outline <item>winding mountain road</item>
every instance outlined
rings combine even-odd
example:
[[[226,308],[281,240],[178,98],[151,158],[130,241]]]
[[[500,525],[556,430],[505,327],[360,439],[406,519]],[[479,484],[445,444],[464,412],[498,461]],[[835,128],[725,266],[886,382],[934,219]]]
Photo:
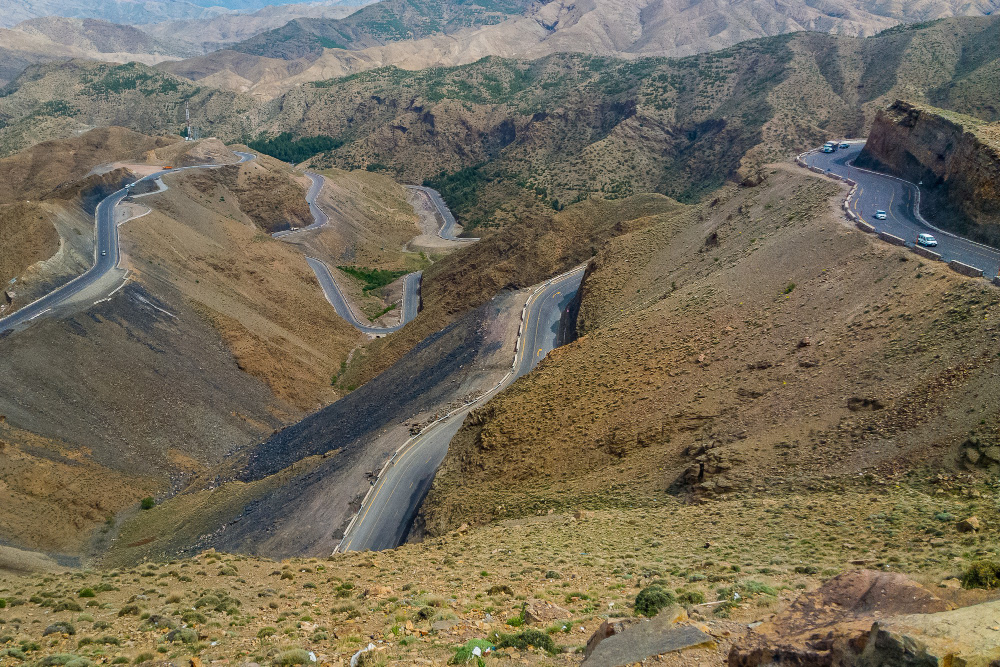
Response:
[[[324,184],[324,180],[322,176],[313,172],[305,172],[305,174],[312,182],[306,196],[306,200],[314,220],[313,223],[305,227],[280,231],[272,234],[273,238],[282,238],[289,235],[320,228],[328,224],[329,218],[315,202],[322,189]]]
[[[373,336],[382,336],[399,330],[415,317],[419,308],[419,290],[422,272],[418,271],[403,276],[402,315],[400,323],[391,327],[374,327],[364,323],[353,311],[336,282],[329,267],[320,260],[307,256],[306,261],[313,270],[327,299],[331,304],[339,316],[363,333]]]
[[[364,322],[351,306],[337,282],[330,267],[324,261],[306,255],[306,261],[313,270],[326,297],[339,316],[364,334],[379,337],[396,332],[415,318],[419,310],[422,272],[418,271],[406,275],[402,278],[401,317],[399,324],[388,327],[376,327]],[[272,234],[274,238],[282,238],[305,231],[321,228],[329,222],[329,218],[316,203],[324,182],[323,177],[312,172],[305,173],[313,181],[305,197],[315,221],[311,225],[293,230],[286,230]],[[424,193],[434,205],[440,224],[438,235],[445,240],[478,241],[478,238],[459,239],[454,236],[456,221],[437,191],[423,186],[406,186]]]
[[[129,193],[130,188],[125,186],[100,201],[95,210],[95,237],[94,264],[82,274],[8,316],[0,319],[0,332],[15,329],[22,329],[41,316],[52,316],[81,305],[83,301],[91,302],[108,297],[123,285],[126,271],[118,267],[121,256],[118,227],[115,223],[114,209]],[[139,179],[132,184],[147,181],[154,181],[165,175],[191,169],[209,169],[230,166],[225,164],[202,164],[159,171]],[[240,159],[237,164],[252,160],[255,156],[249,153],[233,151]]]
[[[457,223],[453,215],[450,210],[444,202],[439,192],[431,188],[424,186],[405,186],[411,190],[423,193],[434,206],[440,223],[440,227],[437,234],[441,238],[448,241],[469,242],[474,242],[479,240],[479,238],[467,237],[455,237],[455,230]]]
[[[461,407],[425,429],[402,446],[393,456],[365,499],[356,518],[348,528],[337,551],[381,550],[399,546],[405,539],[415,516],[429,489],[438,468],[446,455],[450,442],[471,410],[482,405],[521,376],[529,372],[559,343],[559,326],[561,317],[578,289],[584,274],[583,266],[545,282],[529,298],[524,309],[524,319],[518,339],[511,371],[495,386],[475,400]]]
[[[850,148],[840,149],[833,153],[811,152],[802,157],[806,164],[854,181],[859,185],[849,201],[850,210],[861,220],[881,232],[885,232],[904,239],[907,247],[913,247],[919,233],[932,233],[938,242],[937,246],[929,249],[940,254],[944,261],[956,260],[983,270],[986,276],[991,277],[1000,272],[1000,251],[938,228],[919,214],[919,186],[902,179],[856,167],[852,164],[863,149],[864,141],[850,142]],[[881,221],[874,217],[877,210],[886,210],[887,218]]]

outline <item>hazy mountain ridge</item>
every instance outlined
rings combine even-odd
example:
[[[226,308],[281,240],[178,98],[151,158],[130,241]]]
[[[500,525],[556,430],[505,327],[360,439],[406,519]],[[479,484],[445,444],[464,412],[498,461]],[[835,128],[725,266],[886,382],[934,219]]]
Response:
[[[251,13],[227,13],[207,19],[186,19],[160,22],[142,26],[142,30],[159,39],[169,39],[187,45],[200,52],[211,52],[251,38],[260,33],[280,27],[295,19],[302,18],[313,18],[336,19],[346,17],[373,0],[345,0],[341,2],[326,0],[325,2],[281,5],[272,5]]]
[[[672,0],[641,0],[635,1],[589,0],[580,3],[563,0],[526,5],[520,10],[516,4],[501,7],[507,16],[469,8],[461,21],[435,4],[416,4],[402,0],[375,4],[342,21],[300,20],[231,47],[252,55],[296,61],[293,78],[277,74],[286,68],[262,60],[260,80],[248,79],[229,69],[230,56],[222,54],[201,59],[195,69],[181,63],[171,69],[177,74],[210,79],[212,84],[269,98],[299,83],[358,72],[365,69],[393,64],[409,69],[467,64],[490,55],[519,58],[536,58],[560,52],[576,52],[623,57],[642,55],[677,57],[720,49],[749,39],[799,31],[817,31],[865,38],[897,24],[954,16],[990,14],[1000,8],[999,0],[981,0],[975,3],[946,0],[885,6],[868,1],[830,0],[820,3],[795,0],[788,2],[746,2],[742,0],[701,0],[693,4]],[[468,25],[473,20],[493,25]]]
[[[298,19],[280,28],[264,33],[234,46],[234,50],[261,56],[295,59],[305,56],[318,56],[325,48],[361,49],[393,42],[418,39],[441,33],[448,34],[463,29],[495,24],[527,11],[535,4],[535,0],[492,0],[452,2],[437,0],[426,2],[414,2],[410,0],[384,0],[366,7],[342,20]]]

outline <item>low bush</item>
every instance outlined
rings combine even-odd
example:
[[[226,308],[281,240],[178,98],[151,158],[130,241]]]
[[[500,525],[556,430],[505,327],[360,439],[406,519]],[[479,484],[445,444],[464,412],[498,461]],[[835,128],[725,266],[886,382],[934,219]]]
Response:
[[[972,562],[960,580],[964,589],[994,589],[1000,587],[1000,563],[984,559]]]
[[[310,665],[315,662],[307,651],[301,648],[297,648],[284,651],[276,655],[272,662],[273,665],[280,667],[290,667],[294,665]]]
[[[654,584],[642,590],[636,597],[634,608],[636,613],[649,617],[653,617],[657,615],[660,610],[674,603],[675,599],[673,593],[659,585]]]
[[[537,629],[526,629],[519,632],[511,634],[499,633],[494,633],[495,644],[497,648],[516,648],[520,650],[525,650],[531,647],[539,648],[551,654],[555,654],[558,650],[554,641],[547,633]]]

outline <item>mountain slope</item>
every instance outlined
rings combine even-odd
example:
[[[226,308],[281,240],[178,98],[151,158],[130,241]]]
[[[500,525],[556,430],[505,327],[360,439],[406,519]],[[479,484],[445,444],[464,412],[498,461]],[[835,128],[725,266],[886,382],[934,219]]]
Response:
[[[427,533],[438,536],[462,524],[578,508],[654,506],[671,497],[703,500],[740,494],[749,502],[792,490],[848,489],[861,473],[881,481],[934,478],[935,473],[957,475],[962,445],[973,431],[993,443],[1000,418],[1000,385],[991,379],[1000,367],[995,348],[1000,336],[1000,295],[987,284],[965,278],[855,230],[840,210],[842,187],[786,163],[771,169],[759,187],[723,187],[710,202],[677,213],[650,217],[638,228],[609,241],[595,256],[581,289],[580,339],[550,354],[537,370],[470,417],[451,445],[422,511]]]
[[[346,18],[338,20],[308,19],[297,19],[280,28],[262,34],[234,46],[234,50],[267,57],[294,58],[322,53],[324,48],[362,48],[404,40],[417,39],[439,33],[451,33],[460,29],[495,24],[510,16],[520,14],[532,6],[534,0],[487,0],[480,2],[475,0],[414,2],[410,0],[385,0],[370,5]]]
[[[92,19],[69,19],[54,17],[46,17],[23,22],[9,29],[0,27],[0,85],[4,85],[18,76],[30,65],[79,58],[118,62],[134,61],[151,64],[192,55],[192,49],[160,42],[135,28]]]
[[[358,2],[331,2],[269,6],[252,13],[227,13],[207,19],[185,19],[159,22],[142,26],[142,30],[158,39],[182,43],[199,52],[211,52],[251,38],[258,34],[281,27],[294,19],[309,18],[340,19],[348,16],[371,1],[362,0]]]

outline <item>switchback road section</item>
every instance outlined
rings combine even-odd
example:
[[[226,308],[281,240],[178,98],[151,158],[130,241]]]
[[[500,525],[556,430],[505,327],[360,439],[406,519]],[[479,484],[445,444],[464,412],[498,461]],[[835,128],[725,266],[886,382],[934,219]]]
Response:
[[[87,271],[12,314],[0,320],[0,333],[12,329],[19,329],[29,326],[31,322],[43,316],[54,316],[70,309],[108,297],[124,285],[126,271],[118,267],[121,255],[118,228],[115,222],[114,208],[129,194],[132,187],[143,181],[155,181],[165,175],[185,170],[216,168],[229,165],[221,164],[204,164],[162,170],[146,176],[104,198],[97,206],[95,213],[96,230],[95,235],[94,264]],[[253,154],[234,151],[242,163],[256,158]]]

